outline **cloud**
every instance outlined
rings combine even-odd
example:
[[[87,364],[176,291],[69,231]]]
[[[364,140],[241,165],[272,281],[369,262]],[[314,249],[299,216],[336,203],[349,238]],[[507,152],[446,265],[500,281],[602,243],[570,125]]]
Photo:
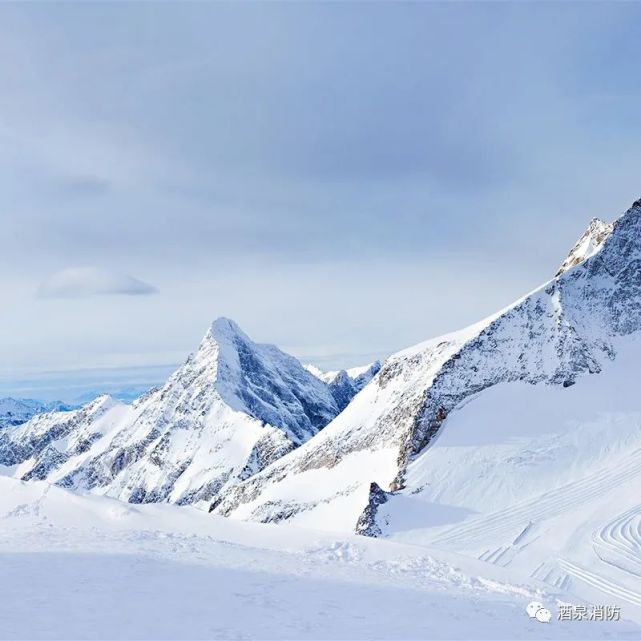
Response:
[[[641,5],[489,3],[376,3],[365,13],[354,3],[271,4],[165,3],[150,9],[138,2],[123,9],[107,2],[82,12],[77,6],[5,2],[0,10],[0,145],[0,237],[0,289],[5,309],[0,336],[1,369],[60,369],[169,362],[164,353],[188,353],[213,317],[229,314],[255,339],[275,342],[301,356],[317,355],[328,368],[355,366],[369,352],[385,353],[480,319],[548,279],[593,215],[610,220],[637,196],[641,161],[640,93],[633,84]],[[106,266],[155,280],[164,294],[141,299],[99,295],[78,299],[83,308],[49,299],[47,323],[42,323],[42,301],[34,297],[35,286],[53,270],[76,265]],[[51,283],[42,283],[41,296],[87,295],[88,288]]]
[[[131,276],[94,267],[80,267],[78,268],[67,268],[52,274],[41,283],[37,291],[38,298],[84,298],[99,295],[128,295],[137,296],[157,293],[157,288],[145,282]]]
[[[78,175],[63,181],[62,188],[71,195],[80,196],[99,196],[109,193],[111,186],[110,182],[97,176],[89,175]]]

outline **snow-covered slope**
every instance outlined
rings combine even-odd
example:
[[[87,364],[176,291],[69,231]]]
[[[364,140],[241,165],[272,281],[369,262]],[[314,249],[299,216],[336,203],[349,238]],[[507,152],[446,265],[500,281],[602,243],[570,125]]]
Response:
[[[566,389],[556,386],[532,386],[519,382],[500,384],[477,396],[452,415],[437,442],[409,464],[404,491],[386,494],[376,511],[375,522],[383,536],[460,552],[573,591],[594,603],[618,603],[629,616],[641,618],[641,403],[638,392],[638,365],[641,360],[641,336],[618,339],[616,360],[607,364],[598,376],[589,377]]]
[[[446,552],[350,535],[342,536],[216,518],[192,507],[165,505],[127,505],[107,497],[79,496],[42,482],[27,483],[0,477],[0,557],[4,589],[0,605],[0,639],[394,639],[580,639],[595,638],[638,639],[641,629],[632,621],[581,623],[556,621],[559,602],[585,604],[570,593],[504,569]],[[545,603],[555,615],[548,625],[527,617],[525,607],[531,599]]]
[[[37,417],[17,428],[7,428],[0,433],[0,461],[15,477],[44,479],[66,487],[103,493],[136,503],[166,501],[180,503],[191,503],[214,498],[224,489],[251,475],[313,436],[339,412],[328,386],[305,370],[297,360],[272,346],[255,344],[229,319],[219,319],[213,323],[199,347],[160,389],[153,390],[130,406],[102,397],[79,410],[63,415],[53,413]]]
[[[70,405],[57,401],[44,403],[33,399],[15,399],[10,397],[0,398],[0,428],[12,425],[18,425],[27,421],[32,417],[38,414],[55,411],[67,411],[73,409]]]
[[[464,405],[496,385],[521,382],[570,393],[584,385],[586,375],[599,373],[626,348],[622,339],[641,329],[641,202],[637,202],[611,226],[592,223],[556,277],[519,301],[470,328],[423,343],[390,357],[373,379],[343,412],[315,438],[230,491],[215,508],[217,513],[261,521],[289,521],[304,525],[379,534],[382,529],[377,517],[378,508],[389,501],[390,493],[407,494],[417,489],[408,476],[412,464],[433,446],[437,437]],[[465,476],[467,472],[462,465],[449,471]],[[478,429],[493,430],[492,424]]]

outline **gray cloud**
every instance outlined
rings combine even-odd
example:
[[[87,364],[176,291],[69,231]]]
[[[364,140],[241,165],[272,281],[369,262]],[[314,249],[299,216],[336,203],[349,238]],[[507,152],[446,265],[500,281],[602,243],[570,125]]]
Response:
[[[611,219],[639,195],[641,96],[634,82],[637,62],[633,52],[641,34],[641,7],[627,3],[256,3],[74,4],[0,3],[0,238],[0,290],[9,313],[2,316],[0,338],[1,369],[140,365],[180,361],[215,316],[233,316],[254,338],[289,345],[297,355],[316,355],[331,367],[359,364],[358,354],[383,353],[478,319],[548,279],[593,215]],[[124,266],[162,288],[163,296],[47,300],[47,323],[40,323],[44,303],[31,295],[43,276],[69,264]]]
[[[131,276],[94,267],[80,267],[76,268],[66,268],[51,275],[40,284],[37,291],[37,296],[41,298],[85,298],[98,295],[117,295],[142,296],[157,293],[157,289],[151,285]]]
[[[80,175],[67,179],[61,186],[61,190],[72,196],[85,197],[91,197],[106,195],[112,187],[109,182],[96,176],[86,175]]]

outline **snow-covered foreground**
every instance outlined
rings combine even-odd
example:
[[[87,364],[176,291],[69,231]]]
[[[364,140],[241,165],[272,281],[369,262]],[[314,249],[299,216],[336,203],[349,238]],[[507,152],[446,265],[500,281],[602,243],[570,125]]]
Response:
[[[578,602],[566,593],[552,591],[537,581],[522,582],[499,567],[432,549],[354,536],[340,536],[289,527],[238,522],[206,514],[194,508],[165,505],[132,506],[104,497],[75,495],[41,482],[26,483],[6,478],[0,479],[0,570],[3,588],[0,600],[0,637],[10,639],[188,639],[195,638],[270,639],[543,638],[639,638],[641,628],[630,622],[539,622],[526,616],[524,608],[534,598],[556,610],[557,599]]]

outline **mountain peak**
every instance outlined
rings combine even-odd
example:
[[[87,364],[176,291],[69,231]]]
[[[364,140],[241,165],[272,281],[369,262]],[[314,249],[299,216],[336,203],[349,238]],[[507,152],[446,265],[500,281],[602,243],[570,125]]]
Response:
[[[578,265],[599,251],[614,229],[614,224],[605,222],[598,218],[593,218],[585,232],[581,235],[554,276],[558,276]]]
[[[198,397],[201,404],[208,399],[202,409],[207,412],[213,400],[209,393],[214,392],[227,406],[281,430],[296,444],[302,443],[324,426],[339,412],[328,386],[303,368],[297,359],[283,352],[274,345],[257,343],[244,333],[234,321],[223,316],[212,323],[199,347],[172,377],[181,389],[188,388]]]
[[[248,339],[248,337],[242,330],[236,322],[229,318],[225,317],[219,317],[211,324],[209,332],[215,340],[223,340],[239,336]]]

